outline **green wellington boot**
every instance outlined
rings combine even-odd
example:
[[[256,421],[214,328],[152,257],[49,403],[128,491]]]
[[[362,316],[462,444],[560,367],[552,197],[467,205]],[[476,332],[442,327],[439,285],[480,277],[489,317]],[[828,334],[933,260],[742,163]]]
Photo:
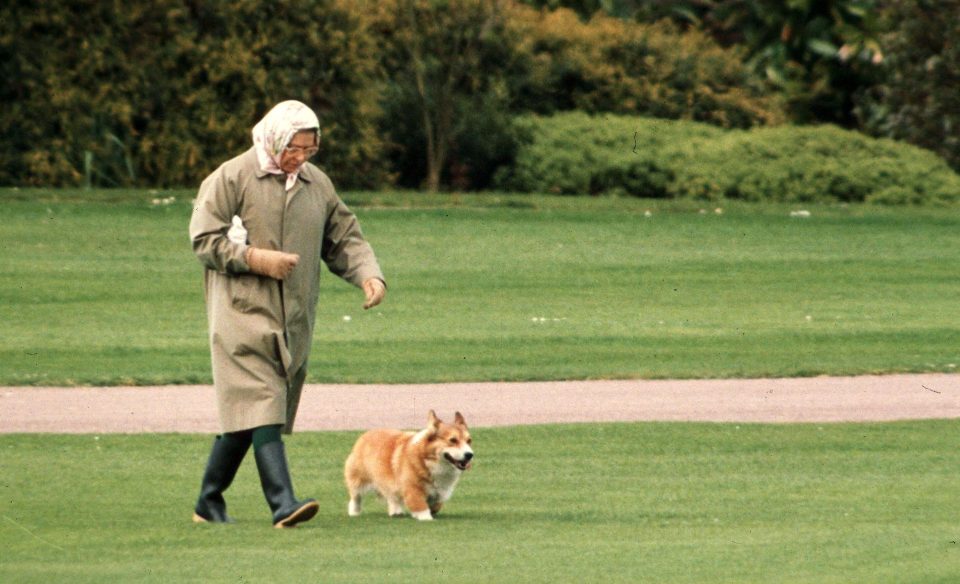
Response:
[[[313,518],[319,509],[318,503],[313,499],[299,501],[294,498],[292,484],[288,468],[283,441],[273,441],[256,448],[254,453],[264,495],[273,514],[274,526],[278,528],[292,527],[299,523],[307,521]]]
[[[226,514],[226,504],[222,493],[230,486],[245,455],[251,444],[251,433],[237,433],[217,436],[214,442],[202,480],[200,494],[195,509],[193,520],[198,523],[233,523],[232,519]]]

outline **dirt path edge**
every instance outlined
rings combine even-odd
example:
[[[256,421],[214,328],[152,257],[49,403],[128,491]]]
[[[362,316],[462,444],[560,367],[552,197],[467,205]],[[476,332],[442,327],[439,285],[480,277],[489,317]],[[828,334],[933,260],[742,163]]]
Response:
[[[454,411],[462,412],[472,427],[611,421],[685,421],[786,423],[879,421],[960,418],[960,374],[935,374],[724,380],[637,380],[379,385],[309,384],[305,389],[296,425],[297,431],[369,429],[374,427],[421,428],[429,409],[435,409],[440,417],[452,418]],[[213,387],[204,385],[135,387],[0,387],[0,433],[216,433],[218,427]]]

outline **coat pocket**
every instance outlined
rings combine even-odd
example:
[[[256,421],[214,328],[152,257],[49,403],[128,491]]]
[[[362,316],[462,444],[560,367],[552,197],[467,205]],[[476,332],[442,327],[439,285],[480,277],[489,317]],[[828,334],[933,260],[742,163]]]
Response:
[[[237,311],[243,313],[263,312],[271,315],[274,311],[272,304],[274,300],[271,288],[276,287],[272,280],[260,277],[254,274],[239,274],[228,278],[229,294],[232,307]]]
[[[281,365],[281,370],[279,371],[284,377],[288,376],[292,360],[290,352],[285,341],[280,335],[276,334],[274,336],[274,346],[277,357]]]

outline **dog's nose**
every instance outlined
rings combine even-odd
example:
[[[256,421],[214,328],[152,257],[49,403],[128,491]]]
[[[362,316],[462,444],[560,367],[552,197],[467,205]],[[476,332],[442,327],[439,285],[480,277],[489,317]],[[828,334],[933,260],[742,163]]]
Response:
[[[464,462],[468,462],[473,459],[474,454],[471,452],[466,452],[463,458]]]

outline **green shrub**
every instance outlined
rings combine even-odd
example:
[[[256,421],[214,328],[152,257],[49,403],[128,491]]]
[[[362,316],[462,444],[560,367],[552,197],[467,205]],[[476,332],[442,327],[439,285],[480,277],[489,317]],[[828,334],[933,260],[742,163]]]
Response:
[[[750,130],[724,130],[701,123],[611,115],[591,116],[581,113],[570,113],[549,117],[523,117],[517,121],[523,132],[514,165],[497,173],[498,187],[525,192],[548,192],[568,194],[616,193],[636,196],[794,202],[873,202],[887,204],[945,203],[960,200],[960,178],[945,162],[926,150],[885,139],[876,139],[832,126],[758,128]]]
[[[550,117],[525,116],[518,119],[521,137],[514,164],[499,171],[494,181],[499,188],[525,192],[546,192],[562,194],[617,192],[646,197],[670,197],[669,187],[675,178],[671,159],[689,145],[704,139],[723,135],[723,130],[710,125],[692,122],[651,119],[605,114],[593,116],[580,112],[570,112]]]
[[[693,29],[682,31],[666,21],[650,24],[638,23],[597,13],[585,23],[572,10],[540,11],[524,6],[515,6],[510,16],[510,25],[522,40],[518,43],[515,67],[519,73],[511,78],[514,111],[547,114],[574,109],[593,113],[604,112],[701,121],[727,128],[743,128],[781,123],[785,120],[783,105],[768,85],[745,65],[743,52],[736,48],[723,48],[706,34]]]
[[[320,0],[306,4],[289,0],[216,0],[186,3],[175,0],[133,0],[125,3],[88,0],[49,0],[41,5],[19,0],[0,6],[0,72],[5,80],[0,95],[5,106],[0,112],[0,184],[32,186],[194,186],[225,159],[251,146],[250,130],[272,105],[286,99],[299,99],[315,108],[323,129],[323,152],[319,160],[328,167],[340,186],[375,186],[384,175],[383,145],[372,119],[377,110],[377,64],[374,44],[350,9],[349,0]]]
[[[960,0],[887,0],[884,7],[884,17],[888,22],[888,29],[883,38],[885,79],[863,95],[858,113],[864,126],[874,134],[899,139],[930,149],[946,159],[956,171],[960,168],[960,59]]]
[[[672,194],[678,196],[722,197],[755,201],[810,202],[874,202],[890,204],[955,201],[960,198],[960,177],[941,159],[932,153],[909,145],[885,139],[877,139],[833,126],[805,127],[784,126],[731,132],[702,145],[695,159],[677,169]]]

